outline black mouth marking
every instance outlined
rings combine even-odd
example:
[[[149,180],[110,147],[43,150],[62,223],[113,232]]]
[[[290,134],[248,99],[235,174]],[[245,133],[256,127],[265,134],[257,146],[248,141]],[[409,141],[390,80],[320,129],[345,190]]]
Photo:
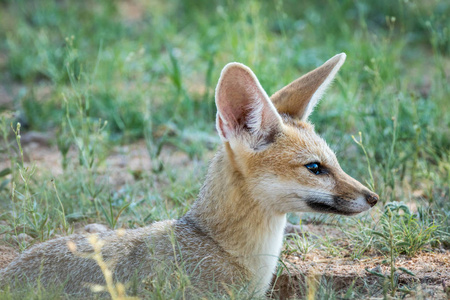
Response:
[[[318,199],[313,199],[309,198],[311,199],[306,199],[306,204],[313,210],[317,212],[325,213],[329,213],[345,215],[353,215],[357,213],[355,212],[351,212],[340,209],[332,205],[324,203]],[[338,197],[337,197],[333,197],[333,204],[336,205],[338,201],[342,199]]]

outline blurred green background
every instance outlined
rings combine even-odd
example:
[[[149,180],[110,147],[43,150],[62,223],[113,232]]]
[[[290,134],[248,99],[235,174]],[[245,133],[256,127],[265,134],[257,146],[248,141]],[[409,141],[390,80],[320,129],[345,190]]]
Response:
[[[146,122],[151,121],[154,126],[170,122],[174,129],[193,128],[212,130],[215,113],[213,91],[222,67],[229,61],[240,61],[252,68],[269,94],[323,62],[336,53],[347,52],[348,58],[331,100],[323,101],[322,109],[313,118],[318,124],[331,124],[336,136],[341,137],[343,133],[368,132],[376,140],[376,144],[390,142],[386,135],[392,126],[391,116],[398,110],[399,139],[412,139],[419,133],[419,144],[448,150],[449,119],[444,106],[448,104],[449,40],[449,1],[149,1],[4,1],[0,5],[0,64],[2,88],[11,101],[2,101],[3,110],[13,108],[25,127],[41,131],[58,128],[65,113],[63,93],[72,101],[71,90],[84,95],[82,101],[90,104],[85,113],[90,118],[108,120],[107,130],[110,137],[125,142],[145,136]]]

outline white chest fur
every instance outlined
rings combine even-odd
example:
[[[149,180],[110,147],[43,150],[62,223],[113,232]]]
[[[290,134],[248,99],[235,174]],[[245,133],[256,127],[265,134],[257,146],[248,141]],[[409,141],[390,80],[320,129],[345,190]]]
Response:
[[[266,225],[266,228],[261,228],[265,231],[255,235],[254,238],[257,239],[254,244],[254,247],[247,258],[246,265],[254,275],[252,282],[252,284],[256,291],[260,294],[264,293],[267,289],[269,284],[276,269],[277,263],[282,246],[284,233],[284,229],[286,224],[286,215],[281,215],[272,217]]]

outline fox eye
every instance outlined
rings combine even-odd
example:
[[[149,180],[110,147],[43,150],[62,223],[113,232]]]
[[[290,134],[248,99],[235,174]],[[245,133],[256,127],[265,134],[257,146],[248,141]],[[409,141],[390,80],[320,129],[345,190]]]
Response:
[[[306,168],[311,172],[316,175],[323,173],[323,171],[320,165],[320,163],[316,162],[312,163],[310,163],[305,165]]]

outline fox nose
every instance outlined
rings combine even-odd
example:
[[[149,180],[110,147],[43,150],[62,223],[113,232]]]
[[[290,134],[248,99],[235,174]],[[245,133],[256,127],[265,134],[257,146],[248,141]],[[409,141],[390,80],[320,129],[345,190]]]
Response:
[[[377,194],[373,193],[369,193],[371,194],[366,194],[366,200],[372,208],[376,203],[377,203],[379,198]]]

